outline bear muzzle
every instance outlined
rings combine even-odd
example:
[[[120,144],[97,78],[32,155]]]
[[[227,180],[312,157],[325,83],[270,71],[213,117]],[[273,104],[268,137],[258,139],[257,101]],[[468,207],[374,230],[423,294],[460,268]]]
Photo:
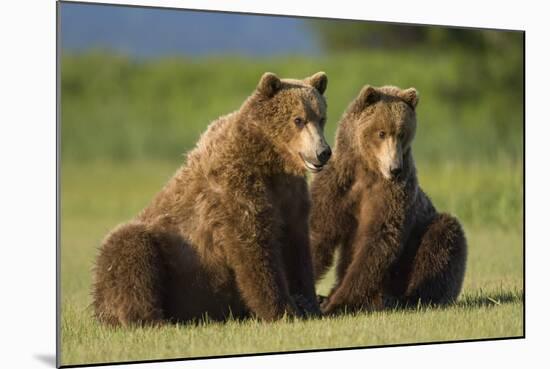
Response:
[[[300,157],[301,157],[306,167],[309,171],[313,173],[317,173],[321,171],[332,155],[332,151],[328,145],[323,145],[320,149],[316,150],[315,159],[312,159],[305,155],[300,152]]]
[[[313,173],[317,173],[321,171],[324,167],[324,163],[322,163],[317,160],[313,160],[306,158],[306,156],[301,153],[300,152],[300,156],[303,161],[305,166],[307,170]]]

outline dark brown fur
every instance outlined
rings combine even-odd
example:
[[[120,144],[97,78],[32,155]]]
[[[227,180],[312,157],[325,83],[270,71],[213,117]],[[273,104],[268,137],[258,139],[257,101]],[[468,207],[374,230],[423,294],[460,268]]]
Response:
[[[311,187],[312,207],[310,221],[312,253],[316,280],[321,278],[333,262],[335,251],[339,250],[337,269],[337,281],[321,308],[325,314],[344,310],[379,309],[396,304],[415,304],[419,302],[442,304],[454,301],[460,292],[465,270],[466,254],[466,240],[459,221],[447,214],[437,213],[429,198],[419,187],[410,145],[414,137],[416,126],[415,110],[418,99],[415,89],[401,90],[395,87],[374,88],[367,86],[350,105],[339,123],[334,154],[326,169],[314,177]],[[391,177],[389,167],[402,167],[400,176]]]
[[[216,120],[201,137],[196,148],[188,154],[186,162],[144,210],[133,220],[114,229],[105,239],[98,255],[94,276],[93,301],[95,315],[100,321],[113,324],[149,324],[167,321],[187,321],[207,316],[216,320],[253,315],[266,320],[278,319],[285,315],[320,314],[319,307],[316,301],[308,236],[309,194],[305,177],[304,158],[325,144],[322,134],[326,105],[323,95],[327,83],[326,74],[319,73],[302,81],[281,79],[267,72],[262,78],[256,90],[237,111]],[[315,142],[307,142],[305,131],[294,122],[297,115],[320,133]]]

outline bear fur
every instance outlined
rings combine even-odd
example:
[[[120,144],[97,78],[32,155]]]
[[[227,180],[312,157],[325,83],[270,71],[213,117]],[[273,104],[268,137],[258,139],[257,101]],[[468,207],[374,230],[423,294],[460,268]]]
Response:
[[[376,88],[365,86],[343,115],[337,131],[333,158],[322,172],[315,175],[311,185],[312,206],[310,219],[311,243],[315,277],[318,281],[333,263],[335,251],[340,250],[336,268],[337,280],[328,297],[321,304],[323,314],[362,309],[376,310],[391,306],[422,303],[443,304],[453,302],[460,292],[465,272],[467,246],[463,230],[456,218],[444,213],[438,213],[418,184],[411,146],[416,130],[416,108],[419,96],[414,88],[404,90],[391,86]]]
[[[155,324],[168,321],[177,322],[205,318],[216,320],[254,316],[268,321],[287,316],[319,315],[320,311],[315,294],[309,239],[308,221],[310,202],[305,171],[320,171],[331,153],[323,135],[327,104],[323,95],[327,85],[327,77],[322,71],[304,80],[282,79],[271,73],[264,73],[255,91],[238,110],[214,121],[203,134],[183,165],[146,207],[131,221],[117,227],[105,238],[98,254],[94,273],[93,306],[97,320],[111,324]]]

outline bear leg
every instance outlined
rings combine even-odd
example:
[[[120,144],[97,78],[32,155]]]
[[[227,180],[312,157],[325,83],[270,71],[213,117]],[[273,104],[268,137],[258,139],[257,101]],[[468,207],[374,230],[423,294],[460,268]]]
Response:
[[[103,243],[98,256],[94,272],[93,301],[94,314],[99,321],[112,325],[151,324],[160,323],[163,318],[162,299],[162,280],[165,272],[160,253],[155,241],[155,234],[147,228],[145,224],[138,222],[131,222],[118,227],[109,234]]]
[[[457,219],[447,214],[439,214],[428,227],[421,239],[417,252],[413,259],[408,283],[404,297],[404,304],[415,305],[419,303],[446,304],[453,302],[459,295],[464,277],[467,253],[466,239],[461,226]]]

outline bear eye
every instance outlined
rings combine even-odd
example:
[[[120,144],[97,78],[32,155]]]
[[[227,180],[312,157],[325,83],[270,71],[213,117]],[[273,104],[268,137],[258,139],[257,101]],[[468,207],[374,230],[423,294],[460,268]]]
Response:
[[[303,118],[297,117],[294,119],[294,123],[299,127],[303,126],[304,122]]]
[[[404,132],[400,132],[398,135],[398,139],[403,140],[404,136]]]
[[[385,138],[386,134],[384,131],[379,131],[378,135],[381,139]]]
[[[321,118],[319,122],[321,125],[324,125],[326,121],[326,118]]]

